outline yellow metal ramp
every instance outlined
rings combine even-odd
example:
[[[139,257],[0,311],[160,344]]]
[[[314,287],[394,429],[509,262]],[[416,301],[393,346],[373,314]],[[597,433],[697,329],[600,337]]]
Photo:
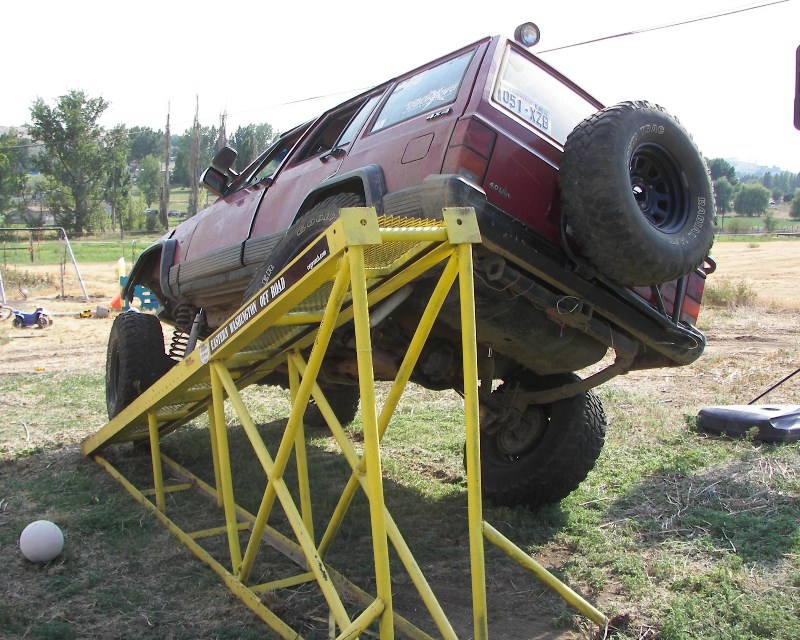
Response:
[[[316,584],[329,610],[329,638],[355,638],[368,633],[387,640],[394,637],[427,638],[432,637],[393,611],[389,542],[443,638],[458,637],[385,505],[379,445],[446,297],[457,283],[460,303],[463,358],[467,487],[473,639],[488,638],[483,540],[487,539],[541,579],[599,626],[608,624],[605,616],[543,569],[483,520],[481,504],[477,359],[471,246],[481,239],[472,209],[444,209],[442,221],[377,216],[371,208],[342,209],[340,218],[238,310],[229,320],[83,444],[83,452],[106,468],[140,503],[149,508],[170,531],[220,576],[229,588],[282,638],[302,637],[265,604],[264,593],[306,584]],[[376,407],[369,310],[424,274],[438,281],[382,408]],[[311,397],[316,402],[352,473],[321,536],[316,537],[302,417]],[[360,455],[335,416],[316,379],[334,331],[351,322],[355,336],[364,441]],[[376,594],[366,593],[328,565],[324,559],[359,488],[367,498]],[[239,391],[279,368],[287,368],[292,407],[279,443],[270,452]],[[248,512],[235,501],[225,404],[233,409],[267,478],[257,513]],[[207,483],[160,452],[161,438],[203,414],[208,415],[214,483]],[[221,526],[186,532],[167,515],[165,496],[194,487],[214,498],[222,511]],[[103,449],[122,442],[149,442],[153,487],[139,489],[104,457]],[[252,578],[253,565],[266,544],[296,564],[299,573],[256,583]],[[227,560],[222,564],[201,543],[221,536],[227,539]],[[279,505],[295,539],[269,525]],[[167,487],[163,480],[165,468],[183,482]],[[290,487],[284,474],[293,458],[296,479]]]

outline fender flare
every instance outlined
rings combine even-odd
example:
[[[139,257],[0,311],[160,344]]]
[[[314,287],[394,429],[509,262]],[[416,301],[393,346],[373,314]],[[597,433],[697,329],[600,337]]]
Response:
[[[345,185],[349,184],[358,183],[363,190],[366,206],[375,208],[379,215],[383,213],[383,196],[387,193],[383,171],[379,165],[370,164],[360,168],[330,177],[319,184],[312,190],[308,194],[304,199],[296,214],[295,220],[312,207],[327,196],[334,192],[340,192]]]
[[[163,239],[157,241],[141,253],[133,267],[126,283],[123,288],[122,293],[123,298],[131,299],[135,285],[144,283],[142,277],[158,262],[159,287],[163,295],[168,298],[173,297],[169,284],[169,270],[173,263],[178,244],[177,239]]]

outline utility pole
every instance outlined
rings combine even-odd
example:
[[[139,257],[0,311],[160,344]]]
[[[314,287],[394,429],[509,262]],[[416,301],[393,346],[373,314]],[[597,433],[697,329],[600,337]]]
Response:
[[[227,145],[226,124],[227,114],[228,113],[224,112],[220,114],[220,125],[218,137],[217,142],[217,151],[221,150],[221,149]]]
[[[165,136],[165,146],[164,169],[160,202],[159,216],[162,227],[165,231],[168,227],[168,214],[170,194],[170,152],[171,148],[170,121],[169,104],[168,109]]]
[[[198,210],[199,190],[199,156],[200,136],[199,111],[199,99],[196,95],[196,107],[192,131],[189,168],[190,178],[190,190],[187,215],[190,217],[196,215]]]

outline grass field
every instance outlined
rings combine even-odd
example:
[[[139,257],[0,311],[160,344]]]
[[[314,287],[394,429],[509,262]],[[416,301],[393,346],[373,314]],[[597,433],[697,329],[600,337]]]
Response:
[[[617,378],[598,389],[610,421],[604,452],[586,482],[560,504],[536,510],[486,507],[485,519],[606,613],[627,622],[604,637],[618,639],[794,640],[800,636],[800,445],[718,438],[693,427],[698,409],[711,404],[745,404],[798,366],[800,308],[794,291],[799,268],[797,241],[717,244],[712,254],[720,266],[708,285],[715,288],[726,282],[750,295],[739,297],[720,291],[717,306],[701,311],[700,327],[710,338],[705,356],[687,368],[638,372]],[[81,264],[92,300],[56,299],[57,286],[38,284],[19,306],[47,305],[55,314],[54,326],[44,331],[0,329],[0,551],[5,576],[0,586],[0,638],[276,638],[217,579],[96,465],[80,456],[79,443],[105,423],[103,376],[109,320],[76,318],[76,311],[108,302],[115,292],[115,256],[110,263]],[[388,505],[461,638],[471,637],[462,445],[462,402],[457,395],[414,388],[404,397],[383,446]],[[492,550],[487,551],[490,637],[521,640],[597,638],[605,636],[533,578]],[[332,551],[330,563],[370,590],[370,561],[364,500],[358,500]],[[343,464],[330,437],[319,431],[308,440],[312,479],[320,500],[315,520],[322,523],[344,481]],[[307,638],[327,638],[326,612],[312,589],[302,588],[277,591],[267,601]],[[24,525],[40,517],[56,521],[66,533],[65,553],[48,565],[32,565],[22,558],[15,544]],[[263,475],[232,414],[228,428],[237,466],[235,483],[239,500],[253,510],[263,489]],[[207,427],[200,419],[164,440],[165,451],[196,473],[209,480]],[[288,405],[285,393],[271,387],[246,390],[247,405],[269,445],[281,434]],[[399,571],[393,581],[396,610],[430,630],[431,625],[405,575]],[[108,452],[114,463],[147,477],[149,463],[142,453],[123,445]],[[169,497],[169,515],[204,522],[211,512],[205,502],[184,505]],[[769,394],[768,402],[797,402],[800,381],[796,378]],[[359,419],[347,429],[354,443],[360,443]]]

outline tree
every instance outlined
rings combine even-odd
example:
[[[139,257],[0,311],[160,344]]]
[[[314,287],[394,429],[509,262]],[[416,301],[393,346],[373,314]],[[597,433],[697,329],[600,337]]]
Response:
[[[767,233],[773,233],[777,229],[778,221],[775,216],[772,210],[767,210],[764,216],[764,228]]]
[[[791,201],[789,215],[794,219],[800,219],[800,188],[795,190],[793,199]]]
[[[148,209],[159,198],[161,186],[161,163],[158,157],[154,155],[149,155],[142,159],[139,165],[139,170],[137,176],[137,184]]]
[[[128,160],[137,164],[148,155],[158,155],[164,145],[164,133],[161,131],[156,131],[148,127],[136,127],[129,128],[130,149]]]
[[[748,216],[756,216],[764,214],[769,205],[770,193],[767,189],[759,184],[744,184],[736,197],[734,204],[734,208],[737,213]]]
[[[252,124],[242,127],[241,125],[232,135],[228,144],[237,150],[238,155],[235,165],[235,170],[240,171],[247,167],[268,145],[274,137],[273,127],[267,123],[260,124]]]
[[[709,170],[713,182],[722,177],[726,177],[732,185],[736,185],[738,182],[735,169],[729,162],[722,158],[715,158],[708,161]]]
[[[734,187],[728,179],[727,177],[723,176],[714,181],[715,200],[717,207],[717,212],[723,215],[731,211],[730,203],[734,192]]]
[[[13,131],[6,134],[0,135],[0,218],[9,211],[14,201],[23,194],[27,181],[27,177],[22,169],[24,158],[21,141]]]
[[[113,147],[115,151],[109,162],[107,179],[104,191],[104,199],[111,206],[112,220],[112,227],[118,220],[120,227],[120,238],[124,237],[124,220],[130,194],[131,178],[127,163],[130,147],[130,139],[124,126],[119,126],[110,132],[109,138],[114,140]]]
[[[35,163],[41,172],[52,179],[48,201],[59,223],[76,235],[92,231],[103,215],[101,207],[102,191],[106,183],[106,169],[115,153],[113,146],[118,140],[114,137],[107,137],[107,132],[97,123],[109,103],[100,97],[94,98],[87,97],[83,91],[73,90],[59,98],[52,108],[39,97],[34,103],[31,110],[32,123],[29,130],[31,136],[44,144],[45,152],[36,158]]]

